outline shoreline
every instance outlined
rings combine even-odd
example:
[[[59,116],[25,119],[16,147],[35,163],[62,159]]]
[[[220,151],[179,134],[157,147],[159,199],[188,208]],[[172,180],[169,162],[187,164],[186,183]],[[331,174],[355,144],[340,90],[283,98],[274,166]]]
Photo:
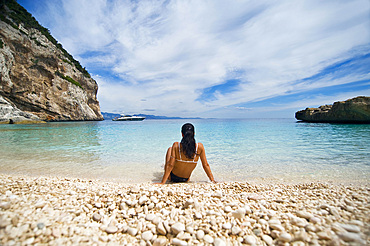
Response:
[[[54,245],[65,244],[104,245],[108,244],[147,245],[229,245],[235,244],[258,245],[290,244],[295,245],[370,245],[370,195],[369,184],[359,184],[349,185],[318,182],[287,184],[272,182],[227,182],[214,184],[206,182],[158,185],[149,182],[131,184],[94,179],[41,176],[13,175],[0,173],[0,245],[14,245],[43,244]]]
[[[235,182],[239,183],[260,184],[288,184],[290,185],[312,183],[322,183],[334,185],[345,185],[363,187],[370,187],[370,180],[364,177],[368,176],[364,174],[360,177],[345,177],[347,178],[331,176],[327,174],[321,176],[312,174],[302,175],[288,174],[284,175],[271,175],[262,177],[256,176],[252,176],[246,177],[242,180],[230,180],[225,178],[224,176],[214,172],[215,180],[219,183],[230,183]],[[78,172],[74,174],[68,173],[55,174],[55,172],[49,173],[42,171],[27,172],[25,171],[11,171],[0,168],[0,175],[35,178],[41,177],[50,178],[56,178],[61,177],[70,179],[85,180],[92,180],[102,182],[112,182],[126,185],[153,184],[161,181],[163,176],[163,167],[161,165],[157,170],[148,173],[147,177],[135,176],[134,178],[120,177],[117,175],[109,175],[112,173],[106,173],[98,175],[89,173],[80,173]],[[201,167],[196,167],[189,182],[191,184],[206,183],[210,182]]]

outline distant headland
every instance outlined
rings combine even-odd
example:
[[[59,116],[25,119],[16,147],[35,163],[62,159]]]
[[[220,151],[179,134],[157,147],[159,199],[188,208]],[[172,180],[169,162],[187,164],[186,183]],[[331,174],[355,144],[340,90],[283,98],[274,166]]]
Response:
[[[196,117],[188,118],[176,117],[158,116],[154,115],[140,114],[134,114],[134,116],[146,117],[144,118],[149,119],[201,119],[200,117]],[[121,114],[114,113],[102,112],[101,113],[105,120],[111,120],[116,117],[119,117]]]
[[[365,124],[370,124],[370,97],[363,96],[359,96],[345,101],[340,101],[336,102],[332,105],[325,105],[318,108],[307,108],[303,110],[296,112],[295,116],[297,120],[306,122],[329,123],[342,123]]]

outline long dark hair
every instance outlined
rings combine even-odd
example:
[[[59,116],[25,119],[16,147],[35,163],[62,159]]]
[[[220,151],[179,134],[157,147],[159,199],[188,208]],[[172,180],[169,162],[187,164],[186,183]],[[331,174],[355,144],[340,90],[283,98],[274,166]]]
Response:
[[[195,134],[194,126],[190,123],[187,123],[183,125],[181,131],[183,135],[183,137],[181,141],[182,149],[186,157],[190,159],[193,158],[196,150],[196,145],[194,136]]]

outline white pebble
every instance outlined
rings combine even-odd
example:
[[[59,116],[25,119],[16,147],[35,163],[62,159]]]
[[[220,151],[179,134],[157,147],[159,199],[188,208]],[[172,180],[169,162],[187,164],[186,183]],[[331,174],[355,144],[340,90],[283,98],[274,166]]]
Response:
[[[5,210],[9,209],[11,205],[10,202],[1,202],[0,204],[0,208]]]
[[[185,225],[179,222],[176,223],[171,226],[171,231],[176,235],[181,232],[185,231]]]
[[[232,212],[232,208],[229,206],[225,206],[224,211],[225,212],[227,213]]]
[[[231,229],[232,226],[231,223],[228,222],[224,224],[223,223],[222,228],[226,230]]]
[[[134,208],[130,208],[127,212],[128,215],[136,215],[136,212]]]
[[[304,227],[309,223],[304,219],[296,217],[293,217],[291,220],[291,222],[292,224],[297,226],[300,227]]]
[[[162,235],[166,235],[167,233],[167,232],[163,224],[163,222],[159,222],[157,225],[157,228],[156,229],[158,233]]]
[[[305,219],[309,219],[314,216],[310,213],[306,211],[297,211],[296,213],[298,217],[300,217]]]
[[[211,236],[207,234],[208,235],[205,235],[203,239],[205,239],[203,240],[210,244],[212,244],[214,242],[214,238]]]
[[[198,230],[196,233],[196,237],[198,240],[202,240],[204,238],[205,234],[203,230]]]
[[[150,199],[154,204],[157,204],[158,202],[158,198],[154,196],[151,196]]]
[[[360,226],[364,226],[364,223],[362,221],[358,220],[352,220],[350,221],[349,222],[349,223],[355,225]]]
[[[331,240],[331,236],[326,232],[325,231],[321,231],[316,234],[317,235],[319,239],[327,240]]]
[[[192,238],[192,237],[189,233],[185,232],[180,232],[176,237],[182,240],[188,240]]]
[[[202,215],[200,212],[195,212],[195,218],[198,219],[202,219],[203,216]]]
[[[252,214],[252,210],[247,206],[245,207],[244,208],[246,212],[246,214],[249,214],[247,215]]]
[[[247,244],[253,245],[256,244],[256,238],[253,236],[249,235],[244,238],[244,242]]]
[[[278,239],[285,242],[290,242],[292,240],[292,236],[288,233],[285,232],[281,233]]]
[[[100,214],[96,213],[94,213],[92,219],[93,217],[93,220],[98,222],[101,221],[102,217]]]
[[[333,207],[329,207],[329,210],[330,214],[334,215],[336,218],[340,218],[340,215],[337,208]]]
[[[187,208],[192,205],[194,205],[194,200],[190,198],[191,199],[189,199],[186,201],[184,206],[186,207],[184,208]]]
[[[244,218],[245,214],[246,214],[246,210],[244,208],[241,208],[237,209],[238,210],[232,212],[233,217],[240,219]]]
[[[153,246],[164,246],[168,243],[167,242],[166,238],[160,237],[158,239],[157,237],[154,241]]]
[[[119,229],[115,226],[108,226],[105,231],[109,234],[113,234],[117,232],[118,230]]]
[[[141,234],[142,239],[146,240],[144,241],[148,241],[152,240],[153,236],[153,233],[150,231],[146,231]]]
[[[100,240],[103,242],[107,242],[109,240],[107,236],[103,235],[99,237],[99,241]]]
[[[218,238],[217,237],[214,241],[214,246],[226,246],[226,244],[222,239]]]
[[[152,221],[157,217],[153,214],[149,214],[144,218],[149,221]]]
[[[155,206],[155,204],[153,202],[149,204],[148,207],[149,210],[153,209]]]
[[[271,237],[267,235],[263,235],[262,237],[263,241],[266,241],[264,242],[268,245],[273,245],[273,239]]]
[[[170,232],[171,230],[171,228],[168,222],[169,221],[163,221],[163,225],[167,232]]]
[[[173,240],[172,238],[172,243],[173,245],[182,246],[187,246],[188,245],[187,242],[176,238],[174,238]]]
[[[308,224],[305,228],[306,231],[309,232],[316,232],[317,230],[317,228],[313,225],[312,224]]]
[[[362,239],[360,234],[351,232],[341,232],[343,233],[338,233],[338,235],[343,241],[348,242],[353,242],[362,243],[363,241],[363,239]]]
[[[138,193],[140,190],[141,189],[137,186],[135,186],[131,189],[131,193]]]
[[[43,201],[40,201],[35,204],[35,208],[42,208],[47,204]]]
[[[187,225],[186,230],[188,233],[193,234],[194,232],[194,228],[190,226],[188,226]]]
[[[148,201],[148,197],[145,195],[144,195],[140,197],[138,203],[139,201],[139,205],[142,205]]]
[[[341,227],[347,231],[350,232],[358,233],[360,232],[360,228],[358,226],[349,224],[340,224],[340,228]]]
[[[57,228],[53,228],[52,231],[51,235],[55,237],[56,238],[60,237],[61,235],[61,233],[59,229]]]
[[[138,230],[134,228],[130,228],[132,227],[128,228],[127,233],[131,235],[132,236],[136,236],[138,232]]]
[[[239,226],[233,226],[231,232],[232,230],[232,234],[234,235],[238,235],[242,230]]]
[[[281,231],[285,231],[285,229],[282,225],[278,224],[270,224],[269,222],[269,227],[274,230]]]
[[[71,190],[67,193],[70,195],[76,195],[78,193],[76,192],[72,190]]]
[[[315,224],[322,222],[321,221],[321,219],[317,217],[314,216],[309,219],[310,221],[311,222]]]
[[[22,243],[22,245],[32,245],[35,239],[34,237],[31,237],[29,238]]]
[[[212,196],[217,198],[221,198],[222,196],[222,192],[221,191],[217,191],[213,193]]]

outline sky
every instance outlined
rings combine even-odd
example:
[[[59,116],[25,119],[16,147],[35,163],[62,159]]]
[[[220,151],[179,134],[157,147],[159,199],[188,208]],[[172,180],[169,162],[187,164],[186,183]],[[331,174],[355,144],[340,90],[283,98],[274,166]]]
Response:
[[[99,86],[98,98],[102,112],[133,114],[137,113],[168,116],[230,118],[294,118],[295,111],[346,100],[358,96],[370,96],[370,0],[364,0],[232,0],[22,0],[18,0],[63,46],[77,60],[88,70]]]

